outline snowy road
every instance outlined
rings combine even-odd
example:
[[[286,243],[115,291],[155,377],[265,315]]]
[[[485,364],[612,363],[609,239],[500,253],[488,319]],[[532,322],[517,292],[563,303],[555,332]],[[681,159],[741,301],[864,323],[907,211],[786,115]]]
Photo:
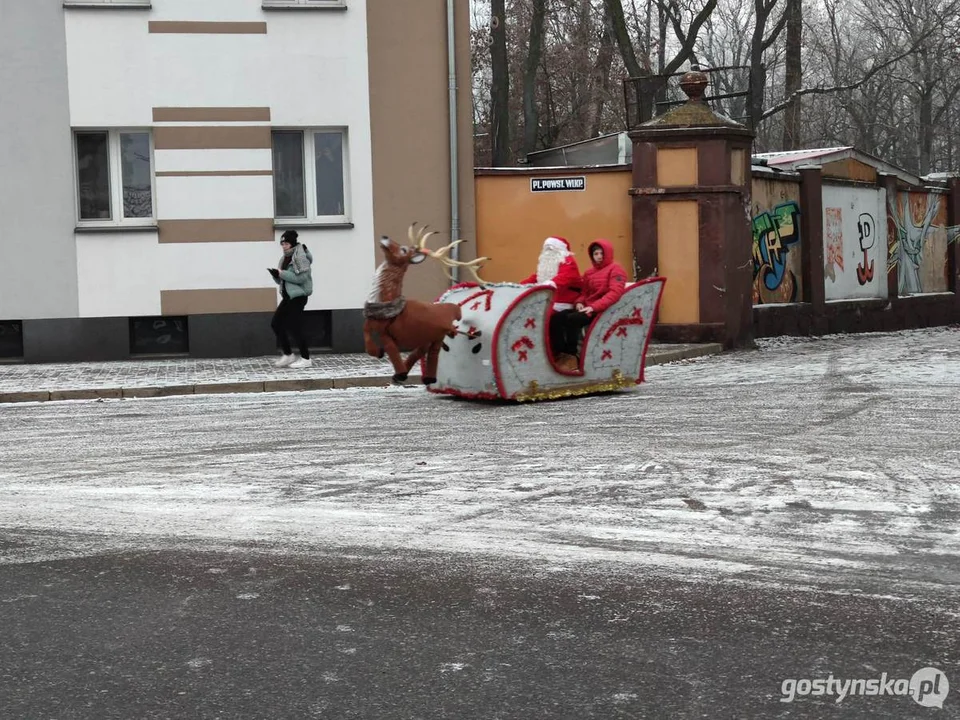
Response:
[[[761,350],[651,368],[641,388],[621,395],[522,406],[473,404],[403,388],[0,406],[0,563],[75,557],[115,550],[269,548],[289,554],[344,548],[381,548],[537,559],[554,566],[599,562],[683,577],[721,577],[762,584],[848,588],[890,596],[956,594],[960,582],[960,330],[936,329],[887,335],[836,336],[815,340],[764,341]]]

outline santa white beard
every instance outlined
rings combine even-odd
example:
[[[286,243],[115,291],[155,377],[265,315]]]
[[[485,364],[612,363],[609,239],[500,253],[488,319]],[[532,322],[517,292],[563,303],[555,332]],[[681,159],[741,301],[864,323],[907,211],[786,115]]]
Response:
[[[551,248],[546,248],[542,250],[539,258],[537,268],[537,281],[540,283],[545,283],[553,280],[556,276],[562,263],[566,258],[566,254],[564,251]]]

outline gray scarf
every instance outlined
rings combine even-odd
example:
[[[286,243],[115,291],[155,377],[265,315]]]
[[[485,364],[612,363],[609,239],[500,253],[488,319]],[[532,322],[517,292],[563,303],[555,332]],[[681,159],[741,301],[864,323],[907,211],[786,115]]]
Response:
[[[299,275],[311,270],[311,264],[304,249],[303,245],[299,243],[293,247],[291,261],[289,269]],[[285,255],[281,259],[280,263],[278,267],[282,270]]]
[[[377,303],[365,302],[363,312],[365,318],[380,320],[385,320],[394,318],[404,311],[406,301],[402,296],[392,301]]]

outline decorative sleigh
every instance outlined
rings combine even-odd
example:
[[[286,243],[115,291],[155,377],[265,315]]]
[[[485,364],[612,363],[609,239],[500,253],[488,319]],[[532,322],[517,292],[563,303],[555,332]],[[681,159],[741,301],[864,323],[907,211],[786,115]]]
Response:
[[[532,401],[608,392],[643,382],[645,357],[665,282],[663,277],[653,277],[630,284],[619,300],[596,317],[586,330],[577,371],[565,372],[556,368],[548,341],[549,315],[552,311],[553,291],[551,287],[503,283],[485,284],[463,283],[448,290],[437,302],[458,304],[462,313],[457,336],[445,338],[439,357],[436,382],[428,387],[430,392],[474,399]]]

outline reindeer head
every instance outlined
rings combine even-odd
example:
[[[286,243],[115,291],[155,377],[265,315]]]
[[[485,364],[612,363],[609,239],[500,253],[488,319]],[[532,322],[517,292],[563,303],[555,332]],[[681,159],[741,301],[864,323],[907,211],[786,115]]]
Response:
[[[426,259],[427,255],[424,251],[414,245],[408,246],[401,245],[386,236],[382,236],[380,240],[380,246],[383,251],[385,259],[388,265],[396,267],[403,267],[410,264],[417,264]]]

